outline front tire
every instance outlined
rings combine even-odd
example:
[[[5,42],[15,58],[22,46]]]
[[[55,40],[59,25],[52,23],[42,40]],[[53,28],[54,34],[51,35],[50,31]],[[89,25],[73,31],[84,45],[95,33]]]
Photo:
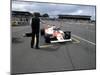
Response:
[[[41,29],[41,36],[45,35],[45,33],[44,29]]]
[[[46,43],[50,43],[50,37],[49,36],[45,36],[45,41]]]

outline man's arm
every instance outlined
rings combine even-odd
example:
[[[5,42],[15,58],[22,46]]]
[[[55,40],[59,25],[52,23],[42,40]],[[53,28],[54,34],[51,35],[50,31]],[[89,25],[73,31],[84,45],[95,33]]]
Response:
[[[31,31],[33,34],[33,18],[31,18],[30,23],[31,27],[30,25]]]
[[[43,22],[40,18],[40,22],[44,24],[46,23],[44,22]]]
[[[32,26],[32,19],[34,18],[31,18],[30,23]]]

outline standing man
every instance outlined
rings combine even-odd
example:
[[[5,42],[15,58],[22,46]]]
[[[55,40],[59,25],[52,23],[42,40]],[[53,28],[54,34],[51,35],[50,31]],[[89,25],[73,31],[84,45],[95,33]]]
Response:
[[[32,49],[34,45],[35,35],[36,37],[36,44],[35,48],[38,49],[39,49],[39,35],[40,25],[40,21],[38,13],[34,13],[34,18],[33,16],[31,25],[32,31],[32,38],[31,43],[31,47]]]

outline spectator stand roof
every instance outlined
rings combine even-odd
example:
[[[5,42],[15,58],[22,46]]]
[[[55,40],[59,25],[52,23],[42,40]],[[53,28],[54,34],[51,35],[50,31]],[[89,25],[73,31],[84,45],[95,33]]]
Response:
[[[58,14],[59,18],[64,19],[62,18],[71,19],[81,19],[90,20],[91,18],[91,16],[83,15],[59,15]]]

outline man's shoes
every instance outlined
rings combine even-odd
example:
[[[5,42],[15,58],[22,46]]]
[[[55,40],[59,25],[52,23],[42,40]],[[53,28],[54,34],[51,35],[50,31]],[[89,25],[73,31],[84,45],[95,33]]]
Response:
[[[30,47],[33,48],[33,46]]]
[[[40,47],[36,47],[36,49],[40,49]]]

